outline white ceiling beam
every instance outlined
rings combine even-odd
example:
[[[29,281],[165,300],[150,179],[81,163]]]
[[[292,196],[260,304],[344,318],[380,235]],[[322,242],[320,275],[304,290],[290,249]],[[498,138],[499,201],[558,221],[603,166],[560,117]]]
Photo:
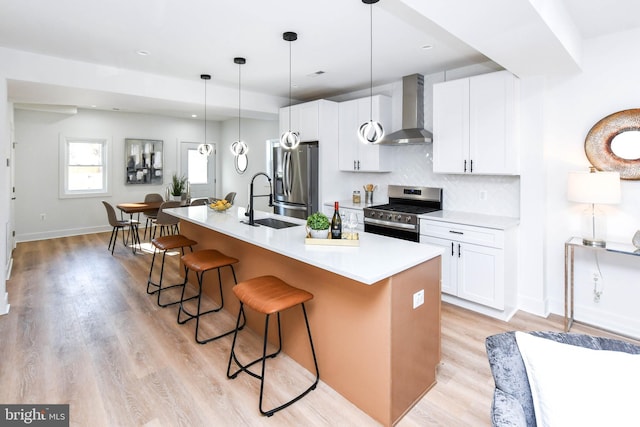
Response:
[[[397,0],[402,2],[503,67],[521,77],[576,73],[580,71],[581,51],[581,40],[578,30],[568,14],[561,0],[455,0]]]

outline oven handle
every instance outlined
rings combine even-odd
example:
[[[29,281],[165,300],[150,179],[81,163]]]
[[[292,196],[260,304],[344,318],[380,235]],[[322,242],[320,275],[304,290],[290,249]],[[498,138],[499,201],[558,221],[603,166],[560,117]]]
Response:
[[[417,229],[416,225],[411,224],[393,223],[388,222],[383,220],[374,219],[365,217],[364,219],[364,223],[376,224],[393,228],[412,230],[416,230]]]

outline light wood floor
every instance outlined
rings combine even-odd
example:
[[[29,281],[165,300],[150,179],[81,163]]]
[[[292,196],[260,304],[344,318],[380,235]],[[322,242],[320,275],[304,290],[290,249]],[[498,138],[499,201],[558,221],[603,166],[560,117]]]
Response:
[[[70,403],[71,426],[94,426],[374,426],[378,424],[323,383],[305,398],[270,418],[263,417],[257,412],[259,380],[243,375],[232,381],[225,378],[231,336],[202,346],[193,342],[193,324],[181,325],[176,324],[176,307],[158,308],[154,297],[146,295],[146,280],[151,257],[150,253],[134,255],[119,241],[113,256],[107,251],[108,233],[103,233],[19,244],[15,251],[12,275],[7,285],[11,307],[10,314],[0,317],[0,403]],[[397,425],[402,426],[487,426],[493,386],[484,348],[485,336],[509,330],[562,330],[562,318],[555,316],[545,319],[519,312],[509,324],[449,305],[442,304],[442,358],[437,377],[438,383]],[[310,381],[311,375],[287,357],[278,357],[272,362],[276,370],[266,391],[271,396],[266,405],[298,390]],[[233,325],[233,317],[223,312],[203,321],[205,333]],[[241,345],[243,353],[259,352],[260,339],[247,332]],[[170,268],[174,273],[168,277],[171,282],[178,281],[177,256],[172,256]],[[577,324],[572,331],[604,335],[608,334]],[[421,363],[417,359],[406,363]]]

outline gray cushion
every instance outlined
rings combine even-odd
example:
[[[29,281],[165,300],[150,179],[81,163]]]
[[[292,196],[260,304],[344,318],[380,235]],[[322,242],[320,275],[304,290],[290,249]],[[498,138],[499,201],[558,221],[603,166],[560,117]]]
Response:
[[[491,411],[492,426],[517,426],[536,427],[536,422],[531,392],[524,364],[515,337],[515,332],[511,331],[491,336],[486,339],[486,350],[496,389]],[[640,347],[624,341],[609,338],[597,337],[587,335],[555,332],[538,332],[529,332],[535,336],[546,338],[559,342],[599,350],[605,350],[620,351],[633,354],[640,354]]]

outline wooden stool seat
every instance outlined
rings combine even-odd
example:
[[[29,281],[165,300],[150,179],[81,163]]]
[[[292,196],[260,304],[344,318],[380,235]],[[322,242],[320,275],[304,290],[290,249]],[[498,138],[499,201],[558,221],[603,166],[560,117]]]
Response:
[[[238,297],[240,304],[236,328],[231,348],[227,373],[227,377],[233,379],[242,371],[260,380],[259,409],[262,415],[271,416],[276,412],[287,407],[300,399],[311,391],[315,389],[319,381],[319,370],[310,330],[305,303],[313,298],[313,294],[301,289],[291,286],[275,276],[265,275],[244,281],[236,285],[233,289],[234,294]],[[303,314],[316,373],[315,380],[306,390],[282,404],[269,410],[263,409],[263,401],[266,365],[266,359],[275,357],[282,350],[282,337],[280,319],[280,312],[298,305],[301,307]],[[241,318],[244,318],[244,309],[245,305],[261,314],[265,314],[265,324],[262,356],[248,363],[241,363],[238,359],[235,349]],[[278,332],[278,349],[274,352],[267,355],[267,347],[270,315],[277,314]],[[261,374],[254,373],[248,368],[261,361]],[[232,363],[236,364],[237,370],[231,374]]]
[[[308,301],[313,298],[313,294],[306,291],[289,285],[280,279],[274,276],[261,276],[240,283],[232,289],[238,299],[257,312],[264,314],[273,314],[277,312],[285,310],[294,306]]]
[[[147,283],[147,294],[157,294],[157,303],[159,307],[164,307],[176,304],[181,301],[177,300],[164,303],[160,301],[162,292],[168,289],[179,287],[184,287],[186,283],[186,270],[185,273],[185,282],[175,284],[167,286],[163,286],[163,278],[167,251],[177,249],[181,249],[182,255],[185,254],[184,248],[188,246],[192,252],[193,250],[192,246],[197,244],[197,242],[182,235],[176,235],[162,236],[151,240],[154,250]],[[152,278],[156,254],[158,250],[163,252],[161,268],[158,283],[154,282]]]
[[[182,257],[182,261],[185,267],[185,286],[183,287],[178,311],[177,322],[183,324],[192,319],[196,319],[195,336],[195,341],[202,344],[218,339],[235,332],[237,328],[242,329],[245,322],[244,317],[242,324],[238,323],[235,328],[215,336],[204,339],[200,338],[199,333],[199,329],[200,319],[203,315],[220,311],[224,305],[224,301],[222,289],[222,281],[220,269],[224,267],[229,267],[233,275],[234,283],[237,283],[235,272],[233,265],[239,262],[238,259],[228,256],[215,249],[203,249],[187,254]],[[205,272],[209,271],[216,269],[218,274],[218,278],[220,301],[220,306],[203,312],[201,308],[203,285],[203,279]],[[189,270],[195,272],[198,284],[198,290],[196,295],[185,299],[185,292],[187,279]],[[197,311],[193,313],[187,310],[183,303],[192,299],[197,299]],[[186,316],[182,320],[182,314]]]

